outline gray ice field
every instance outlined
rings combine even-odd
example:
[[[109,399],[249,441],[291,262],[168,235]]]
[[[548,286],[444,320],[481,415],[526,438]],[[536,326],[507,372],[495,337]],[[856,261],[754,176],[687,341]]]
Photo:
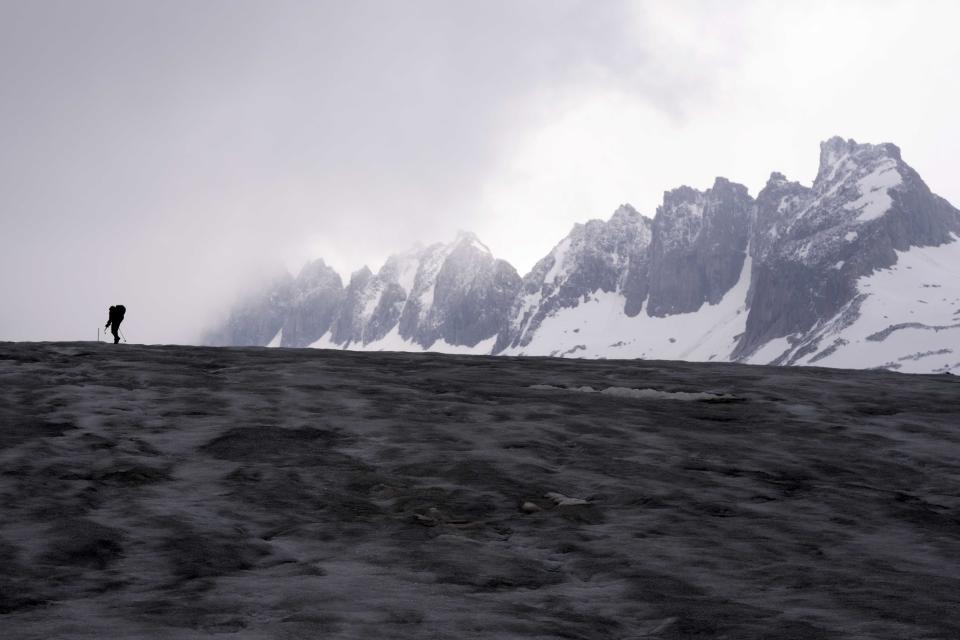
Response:
[[[960,380],[951,376],[653,361],[600,361],[246,348],[147,347],[90,343],[0,344],[0,634],[1,638],[491,638],[960,639]]]

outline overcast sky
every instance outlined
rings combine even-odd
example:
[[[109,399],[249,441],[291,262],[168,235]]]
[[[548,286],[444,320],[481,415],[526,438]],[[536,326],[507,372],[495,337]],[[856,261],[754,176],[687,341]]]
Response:
[[[621,2],[613,0],[201,1],[0,0],[0,340],[93,339],[113,302],[129,307],[124,330],[136,342],[191,342],[260,270],[279,263],[295,270],[308,258],[323,257],[345,276],[366,263],[376,270],[388,254],[420,241],[450,240],[458,229],[471,230],[523,274],[578,222],[609,215],[623,201],[652,216],[664,190],[683,184],[705,189],[718,174],[743,183],[756,195],[772,170],[809,184],[816,172],[820,140],[836,134],[866,142],[895,142],[935,192],[960,205],[959,1]]]

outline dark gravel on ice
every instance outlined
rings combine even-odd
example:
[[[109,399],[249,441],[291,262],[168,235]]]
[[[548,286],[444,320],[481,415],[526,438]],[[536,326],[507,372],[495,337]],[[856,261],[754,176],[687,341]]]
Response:
[[[960,381],[950,376],[909,376],[896,373],[649,361],[599,361],[245,348],[149,347],[87,343],[0,344],[0,638],[490,638],[677,639],[960,638]],[[640,397],[574,390],[582,386],[664,391]],[[721,399],[693,400],[675,392],[722,394]]]

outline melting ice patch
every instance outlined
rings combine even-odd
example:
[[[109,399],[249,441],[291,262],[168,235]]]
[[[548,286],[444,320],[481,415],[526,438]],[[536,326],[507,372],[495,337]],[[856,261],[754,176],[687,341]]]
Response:
[[[601,390],[597,390],[590,386],[570,387],[563,387],[541,384],[528,387],[537,390],[550,390],[573,391],[587,393],[598,393],[606,395],[636,399],[665,400],[694,401],[735,400],[735,396],[724,394],[719,394],[707,392],[668,392],[647,388],[637,389],[622,387],[609,387]]]

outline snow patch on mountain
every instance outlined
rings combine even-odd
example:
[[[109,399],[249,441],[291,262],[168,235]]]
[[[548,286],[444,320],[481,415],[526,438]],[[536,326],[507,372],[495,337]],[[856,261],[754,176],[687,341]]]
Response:
[[[558,279],[562,278],[567,274],[564,268],[566,258],[573,240],[568,236],[550,253],[553,260],[553,264],[550,269],[544,277],[544,284],[555,285]]]
[[[744,262],[738,283],[715,305],[705,303],[695,312],[659,317],[640,314],[631,318],[624,311],[625,299],[621,293],[599,291],[589,294],[578,306],[562,308],[545,318],[529,343],[524,346],[511,348],[504,353],[516,355],[542,355],[583,358],[620,358],[677,359],[700,361],[729,359],[739,336],[744,330],[747,314],[746,300],[750,285],[752,262],[748,255]]]
[[[493,255],[488,246],[483,243],[473,234],[468,232],[464,232],[468,239],[469,244],[475,249],[484,253]]]
[[[418,247],[408,252],[395,256],[393,259],[392,269],[393,281],[401,287],[408,296],[413,288],[418,270],[420,265],[420,256],[422,249]]]
[[[857,222],[865,222],[879,218],[889,210],[892,204],[892,199],[888,191],[902,184],[902,177],[898,171],[896,161],[887,158],[870,173],[857,181],[857,188],[860,194],[859,198],[843,205],[845,209],[858,211]]]
[[[270,342],[265,347],[272,348],[279,347],[282,341],[283,329],[281,328]]]
[[[953,241],[939,246],[915,247],[897,254],[897,264],[857,280],[858,312],[852,321],[842,313],[819,328],[806,343],[817,341],[819,349],[798,359],[795,363],[848,368],[883,367],[905,372],[924,372],[960,369],[960,279],[956,276],[960,261],[960,241],[953,235]]]
[[[373,279],[363,292],[364,305],[360,315],[361,321],[365,323],[370,319],[377,307],[384,287],[382,281],[378,279]]]
[[[744,361],[752,364],[770,364],[776,361],[782,356],[786,354],[792,349],[792,345],[787,337],[780,337],[769,341],[758,349]]]
[[[437,275],[439,271],[451,250],[451,246],[433,247],[421,260],[415,279],[415,283],[411,293],[411,298],[415,293],[421,310],[428,310],[433,304]]]

